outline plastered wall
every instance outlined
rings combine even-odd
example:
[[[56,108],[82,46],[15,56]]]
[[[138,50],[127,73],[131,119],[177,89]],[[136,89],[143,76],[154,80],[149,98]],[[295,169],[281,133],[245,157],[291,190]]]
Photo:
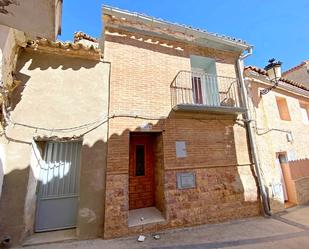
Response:
[[[3,191],[0,203],[0,236],[6,234],[11,235],[14,243],[19,243],[28,235],[33,234],[36,201],[37,173],[37,164],[33,162],[33,150],[32,145],[34,137],[41,136],[51,137],[55,136],[62,137],[79,136],[86,132],[82,139],[80,192],[76,234],[80,238],[95,238],[102,234],[104,205],[106,148],[107,136],[107,124],[102,122],[107,117],[108,107],[108,84],[110,64],[104,62],[70,57],[48,54],[31,50],[23,50],[19,57],[16,70],[17,78],[22,82],[16,90],[12,99],[12,110],[11,115],[13,123],[8,127],[6,132],[7,142],[5,143],[6,159],[4,173]],[[89,123],[93,124],[74,129],[66,129],[70,127],[77,127]],[[61,128],[65,130],[52,130]]]
[[[271,91],[267,94],[260,97],[259,95],[259,91],[267,86],[251,81],[247,83],[250,84],[249,95],[251,98],[251,108],[256,129],[255,130],[255,136],[257,144],[259,160],[261,161],[262,173],[265,185],[267,186],[270,199],[271,209],[275,212],[280,211],[284,209],[284,204],[283,191],[280,184],[282,184],[280,162],[276,160],[278,153],[286,153],[288,160],[294,160],[305,159],[309,157],[309,125],[303,123],[299,105],[299,101],[309,102],[307,98],[278,89]],[[276,97],[282,97],[286,99],[287,104],[291,121],[281,120],[276,101]],[[293,140],[288,142],[287,135],[291,132]]]

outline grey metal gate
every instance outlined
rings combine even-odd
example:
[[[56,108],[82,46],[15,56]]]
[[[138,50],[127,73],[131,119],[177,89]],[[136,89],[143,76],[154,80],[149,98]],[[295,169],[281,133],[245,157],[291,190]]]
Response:
[[[58,142],[50,141],[46,143],[44,155],[44,163],[40,165],[40,173],[38,191],[38,196],[35,230],[36,232],[62,229],[76,227],[76,220],[78,203],[79,185],[81,141],[67,142]]]

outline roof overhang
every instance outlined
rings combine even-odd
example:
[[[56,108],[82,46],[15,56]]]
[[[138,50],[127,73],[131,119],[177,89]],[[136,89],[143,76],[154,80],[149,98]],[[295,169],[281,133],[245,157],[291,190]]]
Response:
[[[290,93],[296,95],[301,96],[307,98],[309,98],[309,91],[305,90],[287,83],[282,81],[279,81],[277,86],[276,89]],[[259,74],[250,70],[246,70],[245,80],[265,85],[265,87],[269,87],[273,85],[274,84],[267,79],[266,80],[266,76],[262,75]]]
[[[102,8],[103,18],[104,21],[104,14],[120,20],[119,22],[110,22],[104,23],[105,27],[110,27],[132,32],[139,32],[148,35],[156,36],[168,39],[188,42],[193,43],[199,46],[208,47],[221,50],[241,53],[246,50],[249,50],[252,46],[238,39],[237,39],[208,32],[204,30],[196,29],[187,26],[169,22],[144,15],[123,10],[104,5]],[[145,29],[145,27],[149,27],[149,29]]]
[[[27,44],[26,50],[33,50],[33,51],[46,53],[64,56],[73,57],[90,60],[95,60],[99,61],[101,58],[101,51],[98,47],[98,46],[91,45],[87,45],[82,43],[77,43],[65,42],[55,41],[57,42],[46,40],[48,39],[43,38],[35,41],[29,42]]]
[[[24,32],[28,35],[34,37],[39,37],[46,38],[50,40],[56,40],[57,35],[61,33],[62,0],[0,0],[0,25],[7,26]]]

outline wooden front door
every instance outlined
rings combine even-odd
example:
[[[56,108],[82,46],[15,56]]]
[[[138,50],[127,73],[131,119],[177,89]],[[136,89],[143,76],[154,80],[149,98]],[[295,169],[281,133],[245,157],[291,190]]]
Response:
[[[149,207],[155,205],[154,196],[154,163],[153,142],[153,138],[151,135],[133,134],[130,139],[130,154],[129,177],[129,209],[135,209]]]

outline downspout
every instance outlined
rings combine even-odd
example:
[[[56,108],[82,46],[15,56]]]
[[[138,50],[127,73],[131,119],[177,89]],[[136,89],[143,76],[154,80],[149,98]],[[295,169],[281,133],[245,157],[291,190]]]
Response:
[[[252,119],[250,109],[248,102],[248,97],[243,75],[243,70],[241,61],[242,61],[249,56],[252,55],[252,47],[248,48],[248,53],[245,54],[240,56],[237,60],[237,68],[239,76],[240,83],[241,89],[241,93],[243,97],[243,105],[244,103],[246,109],[245,116],[245,121],[248,134],[251,152],[255,170],[257,178],[259,190],[260,190],[260,195],[263,206],[263,214],[266,216],[271,216],[271,213],[268,201],[268,197],[265,188],[264,183],[263,185],[260,169],[260,163],[257,154],[257,150],[255,138],[253,133],[253,129],[251,124],[253,120]]]

